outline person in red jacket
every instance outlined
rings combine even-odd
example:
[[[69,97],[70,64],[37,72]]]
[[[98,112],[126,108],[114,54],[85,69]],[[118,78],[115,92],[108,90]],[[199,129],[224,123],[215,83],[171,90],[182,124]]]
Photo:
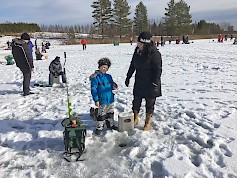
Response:
[[[83,45],[83,50],[86,50],[86,46],[87,42],[84,38],[81,40],[81,44]]]

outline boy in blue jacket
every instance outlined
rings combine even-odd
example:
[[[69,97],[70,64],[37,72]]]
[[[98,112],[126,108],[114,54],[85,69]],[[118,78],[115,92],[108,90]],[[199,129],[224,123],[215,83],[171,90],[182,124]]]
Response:
[[[91,94],[96,106],[98,107],[98,115],[96,121],[96,127],[95,134],[100,136],[104,127],[104,124],[106,124],[107,128],[117,130],[117,128],[114,124],[114,95],[112,91],[112,90],[117,89],[117,85],[113,80],[111,75],[106,73],[111,65],[111,61],[107,58],[103,58],[98,61],[98,66],[99,70],[95,71],[95,73],[90,76],[91,84]]]

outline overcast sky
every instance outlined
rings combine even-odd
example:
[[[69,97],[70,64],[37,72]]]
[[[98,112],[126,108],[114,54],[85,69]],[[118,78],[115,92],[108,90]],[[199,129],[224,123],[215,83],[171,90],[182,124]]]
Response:
[[[82,25],[86,24],[90,24],[93,22],[91,5],[94,0],[28,0],[19,0],[15,1],[11,0],[0,0],[0,23],[4,23],[8,21],[13,22],[33,22],[39,24],[43,24],[50,25],[48,24],[73,25],[78,24]],[[192,18],[193,22],[197,22],[201,20],[205,20],[208,22],[220,23],[227,22],[231,23],[237,31],[237,0],[183,0],[191,7],[190,12],[192,14]],[[156,19],[160,20],[164,15],[167,4],[170,0],[143,0],[144,5],[147,7],[149,19]],[[126,0],[131,7],[131,19],[134,15],[134,10],[136,6],[140,1],[138,0]]]

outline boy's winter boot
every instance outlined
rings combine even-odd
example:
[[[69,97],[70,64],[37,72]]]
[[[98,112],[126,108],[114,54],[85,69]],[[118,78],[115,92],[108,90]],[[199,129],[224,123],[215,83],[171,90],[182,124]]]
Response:
[[[150,114],[146,113],[146,118],[145,122],[144,131],[147,131],[151,129],[150,123],[152,116],[152,114]]]
[[[104,127],[104,121],[98,121],[97,119],[96,124],[96,129],[94,133],[97,135],[101,135],[102,133],[102,131]]]
[[[96,129],[94,133],[96,134],[94,135],[101,135],[102,134],[102,130]]]
[[[134,116],[134,126],[137,125],[138,122],[139,112],[135,110],[133,110]]]
[[[107,119],[105,121],[107,128],[113,130],[118,130],[118,127],[114,125],[114,113],[107,113]]]

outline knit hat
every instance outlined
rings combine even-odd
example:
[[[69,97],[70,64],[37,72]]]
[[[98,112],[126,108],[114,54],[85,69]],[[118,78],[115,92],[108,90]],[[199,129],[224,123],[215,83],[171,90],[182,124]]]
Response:
[[[55,60],[60,60],[60,58],[61,57],[57,56],[56,55]]]
[[[152,36],[150,32],[148,31],[144,31],[146,32],[142,32],[138,37],[138,42],[145,43],[149,43],[152,41],[150,40]]]
[[[99,68],[103,65],[107,65],[109,68],[111,65],[111,63],[109,59],[107,58],[103,58],[99,60],[98,63],[98,68]]]
[[[24,40],[30,40],[30,36],[26,33],[24,33],[21,35],[21,39]]]

